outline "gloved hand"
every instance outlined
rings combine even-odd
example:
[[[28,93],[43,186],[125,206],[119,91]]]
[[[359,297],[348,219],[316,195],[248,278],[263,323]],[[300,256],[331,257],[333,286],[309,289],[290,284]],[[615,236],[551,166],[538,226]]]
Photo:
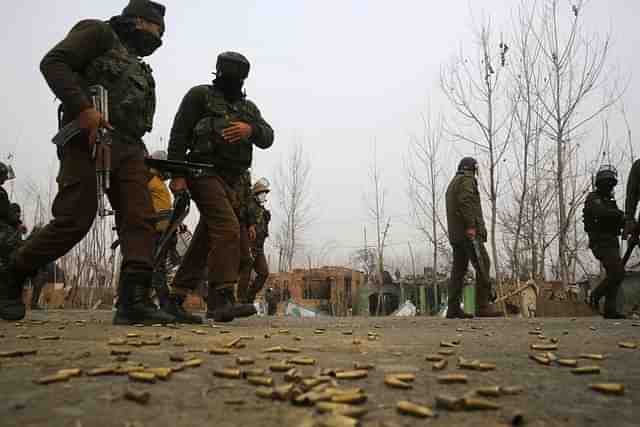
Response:
[[[465,234],[470,240],[474,240],[476,238],[477,232],[476,228],[470,227],[472,228],[468,228],[465,230]]]
[[[636,222],[633,218],[627,218],[625,221],[622,237],[623,240],[627,240],[637,229],[638,228],[638,224]]]

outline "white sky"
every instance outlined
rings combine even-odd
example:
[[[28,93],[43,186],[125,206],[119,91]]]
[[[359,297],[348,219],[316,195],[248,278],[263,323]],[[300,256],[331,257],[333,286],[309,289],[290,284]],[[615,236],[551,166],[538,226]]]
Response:
[[[156,149],[165,144],[179,101],[191,86],[210,81],[217,53],[232,49],[247,55],[253,66],[246,86],[249,98],[255,101],[274,128],[277,140],[271,150],[255,152],[254,177],[271,176],[293,142],[300,141],[312,162],[312,185],[315,222],[304,238],[317,249],[330,240],[338,242],[324,262],[345,263],[349,252],[362,246],[362,226],[369,221],[362,195],[368,186],[368,168],[371,162],[373,141],[377,141],[379,159],[388,196],[388,215],[392,218],[390,257],[403,257],[409,240],[419,248],[420,236],[411,228],[403,163],[410,135],[420,132],[420,115],[429,109],[448,111],[437,84],[440,70],[461,47],[468,51],[473,45],[471,5],[475,16],[490,14],[495,29],[509,31],[511,10],[518,2],[509,0],[389,1],[308,0],[254,1],[167,0],[167,30],[162,48],[149,58],[158,86],[158,108],[153,132],[145,138],[149,148]],[[3,98],[0,104],[0,155],[4,160],[8,152],[15,153],[14,167],[18,176],[14,188],[17,201],[29,204],[23,192],[29,182],[36,182],[44,188],[57,169],[53,145],[49,142],[56,129],[56,104],[37,67],[44,53],[61,39],[78,20],[85,18],[107,19],[121,11],[125,0],[82,1],[78,0],[33,0],[18,2],[4,0],[0,23],[0,50],[4,55],[0,81]],[[640,117],[640,91],[636,75],[635,49],[640,43],[638,24],[640,2],[633,0],[591,0],[585,16],[586,27],[601,31],[612,30],[613,38],[612,58],[632,77],[625,99],[632,127]],[[447,149],[447,168],[454,172],[458,159],[469,151],[457,144]],[[369,236],[373,237],[373,227],[369,224]]]

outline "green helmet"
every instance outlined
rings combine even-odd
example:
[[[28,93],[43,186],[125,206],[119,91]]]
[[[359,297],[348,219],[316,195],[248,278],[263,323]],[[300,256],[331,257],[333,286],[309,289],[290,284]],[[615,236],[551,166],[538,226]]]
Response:
[[[458,172],[469,171],[477,171],[478,167],[478,163],[477,160],[471,157],[466,157],[460,160],[458,167]]]
[[[246,79],[248,76],[250,68],[250,63],[244,55],[236,52],[228,51],[229,52],[224,52],[218,55],[216,65],[216,76],[231,75],[242,80]]]

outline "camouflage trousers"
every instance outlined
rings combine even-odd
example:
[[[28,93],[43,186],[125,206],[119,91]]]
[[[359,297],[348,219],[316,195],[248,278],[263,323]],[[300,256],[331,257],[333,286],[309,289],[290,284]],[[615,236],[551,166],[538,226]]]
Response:
[[[5,274],[8,272],[10,263],[12,258],[22,242],[20,233],[18,229],[0,220],[0,274]]]

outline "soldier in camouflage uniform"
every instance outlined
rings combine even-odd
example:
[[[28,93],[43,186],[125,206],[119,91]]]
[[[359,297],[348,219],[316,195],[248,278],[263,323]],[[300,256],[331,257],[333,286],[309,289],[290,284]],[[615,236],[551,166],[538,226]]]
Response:
[[[255,183],[253,187],[253,193],[256,209],[255,215],[256,221],[256,237],[251,243],[250,247],[251,251],[250,264],[241,267],[239,287],[240,290],[239,297],[242,302],[249,304],[253,304],[257,294],[261,291],[269,275],[269,270],[264,251],[264,243],[269,234],[268,228],[271,217],[271,213],[265,206],[267,194],[270,192],[268,181],[263,178]],[[256,271],[256,276],[252,284],[250,281],[252,271]]]
[[[480,317],[494,317],[502,315],[490,302],[491,285],[484,274],[480,274],[481,269],[488,273],[490,266],[490,259],[484,245],[487,239],[487,231],[484,222],[481,203],[476,176],[478,169],[477,161],[469,156],[460,161],[456,175],[450,183],[446,192],[446,208],[449,239],[453,249],[453,263],[448,292],[448,301],[447,318],[472,318],[471,314],[465,313],[460,307],[463,283],[470,260],[476,271],[476,314]],[[473,248],[475,239],[479,254]]]
[[[620,253],[619,236],[624,225],[625,215],[623,211],[619,209],[612,191],[617,184],[617,171],[611,165],[603,165],[596,174],[595,181],[595,190],[588,194],[583,210],[584,225],[589,237],[589,246],[595,256],[602,264],[606,272],[606,277],[592,292],[590,296],[590,303],[598,311],[600,298],[605,297],[604,318],[615,319],[621,319],[627,317],[623,314],[617,312],[616,301],[619,288],[624,278],[625,272]]]
[[[243,176],[251,166],[254,145],[265,150],[273,144],[273,131],[270,125],[264,120],[255,104],[247,99],[242,89],[249,72],[250,64],[243,55],[233,52],[224,52],[217,57],[216,77],[212,85],[200,85],[190,89],[183,99],[175,118],[168,147],[168,159],[173,160],[188,160],[212,165],[214,172],[198,176],[174,177],[170,186],[174,192],[189,189],[201,215],[193,240],[173,283],[174,314],[179,321],[195,321],[194,316],[186,312],[182,306],[186,296],[197,287],[201,260],[207,257],[209,290],[207,300],[207,317],[217,321],[231,321],[239,314],[251,309],[235,303],[234,286],[238,279],[240,263],[240,203],[237,190]]]
[[[0,161],[0,313],[5,320],[18,320],[24,317],[25,308],[22,302],[22,287],[18,287],[10,288],[3,284],[8,283],[11,260],[21,241],[20,220],[19,214],[10,202],[7,192],[2,186],[6,181],[14,178],[12,169]]]
[[[636,212],[638,204],[640,200],[640,159],[633,162],[633,164],[628,176],[626,189],[625,212],[625,226],[622,237],[626,240],[634,233],[638,232],[639,223],[636,219]]]
[[[144,161],[146,150],[141,137],[151,130],[156,103],[155,84],[150,67],[140,59],[153,53],[163,42],[165,7],[149,0],[131,0],[122,13],[108,21],[84,20],[75,25],[63,40],[47,53],[41,63],[41,70],[52,91],[62,102],[62,127],[74,120],[84,131],[69,141],[58,152],[61,164],[57,179],[59,190],[52,207],[54,219],[17,251],[8,282],[3,280],[1,290],[15,294],[29,275],[66,253],[85,236],[92,226],[97,210],[97,183],[95,165],[91,153],[99,127],[108,128],[112,138],[111,161],[111,188],[106,193],[115,212],[123,259],[119,290],[119,307],[114,318],[114,324],[159,323],[174,322],[173,317],[155,308],[150,300],[154,223],[155,215],[147,188],[148,174]],[[109,92],[109,124],[92,104],[87,88],[93,85],[101,85]],[[0,316],[5,319],[22,317],[25,305],[15,299],[11,305],[4,304]]]

